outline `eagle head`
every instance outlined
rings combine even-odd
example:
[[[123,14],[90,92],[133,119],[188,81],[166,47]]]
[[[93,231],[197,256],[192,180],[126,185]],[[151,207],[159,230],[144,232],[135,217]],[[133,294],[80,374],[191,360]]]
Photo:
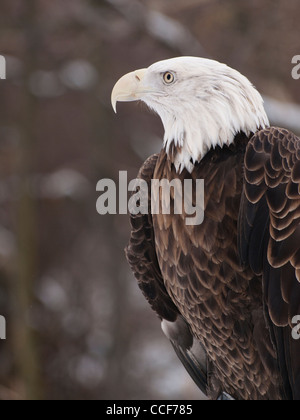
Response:
[[[134,71],[122,77],[116,84],[112,92],[112,104],[115,111],[117,102],[142,101],[159,115],[163,123],[165,131],[164,142],[164,147],[168,155],[173,159],[177,172],[182,172],[183,168],[191,172],[196,162],[200,161],[209,150],[218,146],[231,145],[237,133],[242,132],[248,135],[269,126],[268,118],[264,109],[262,97],[246,77],[226,65],[213,60],[193,57],[180,57],[158,62],[145,69]]]

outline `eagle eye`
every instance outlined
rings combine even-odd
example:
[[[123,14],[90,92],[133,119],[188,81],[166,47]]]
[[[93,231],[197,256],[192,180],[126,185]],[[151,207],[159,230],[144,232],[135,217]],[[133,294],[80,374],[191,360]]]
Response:
[[[163,79],[166,84],[172,84],[174,82],[175,78],[174,74],[171,72],[166,72],[165,74],[164,72]]]

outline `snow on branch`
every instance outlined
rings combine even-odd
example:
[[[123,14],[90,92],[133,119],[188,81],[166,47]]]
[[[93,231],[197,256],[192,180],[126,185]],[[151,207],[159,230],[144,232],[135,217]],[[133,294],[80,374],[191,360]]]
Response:
[[[157,11],[151,9],[136,0],[106,0],[106,2],[112,6],[121,14],[125,17],[127,21],[140,30],[142,29],[155,39],[183,55],[191,55],[207,57],[207,53],[199,42],[186,27],[177,21]]]
[[[268,96],[264,96],[265,108],[268,116],[272,125],[280,126],[284,128],[287,128],[293,131],[297,134],[300,134],[300,105],[293,103],[285,103],[277,100]]]

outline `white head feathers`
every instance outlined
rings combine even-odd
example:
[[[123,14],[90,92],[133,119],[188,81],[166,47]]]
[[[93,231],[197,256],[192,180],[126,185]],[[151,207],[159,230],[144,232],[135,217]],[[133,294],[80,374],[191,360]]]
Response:
[[[176,169],[179,173],[185,168],[192,172],[195,162],[200,161],[209,150],[218,146],[230,145],[238,132],[243,132],[247,135],[269,125],[268,119],[263,106],[263,101],[261,96],[248,79],[232,68],[213,60],[191,57],[181,57],[155,63],[147,69],[131,73],[131,77],[135,76],[135,88],[130,97],[125,97],[123,91],[123,99],[116,95],[116,86],[113,93],[115,102],[119,100],[142,100],[161,117],[165,129],[164,146],[168,153],[174,143],[177,153],[175,160]]]

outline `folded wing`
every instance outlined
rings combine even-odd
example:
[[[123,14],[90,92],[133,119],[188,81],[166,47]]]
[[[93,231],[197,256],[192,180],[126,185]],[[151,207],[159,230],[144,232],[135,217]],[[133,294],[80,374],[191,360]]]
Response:
[[[239,224],[239,247],[241,259],[244,265],[250,265],[255,274],[262,275],[263,283],[265,311],[273,341],[277,351],[279,364],[287,398],[300,399],[300,340],[295,340],[292,335],[294,317],[300,314],[300,139],[288,130],[273,127],[257,133],[249,142],[245,157],[245,182],[240,211]]]

